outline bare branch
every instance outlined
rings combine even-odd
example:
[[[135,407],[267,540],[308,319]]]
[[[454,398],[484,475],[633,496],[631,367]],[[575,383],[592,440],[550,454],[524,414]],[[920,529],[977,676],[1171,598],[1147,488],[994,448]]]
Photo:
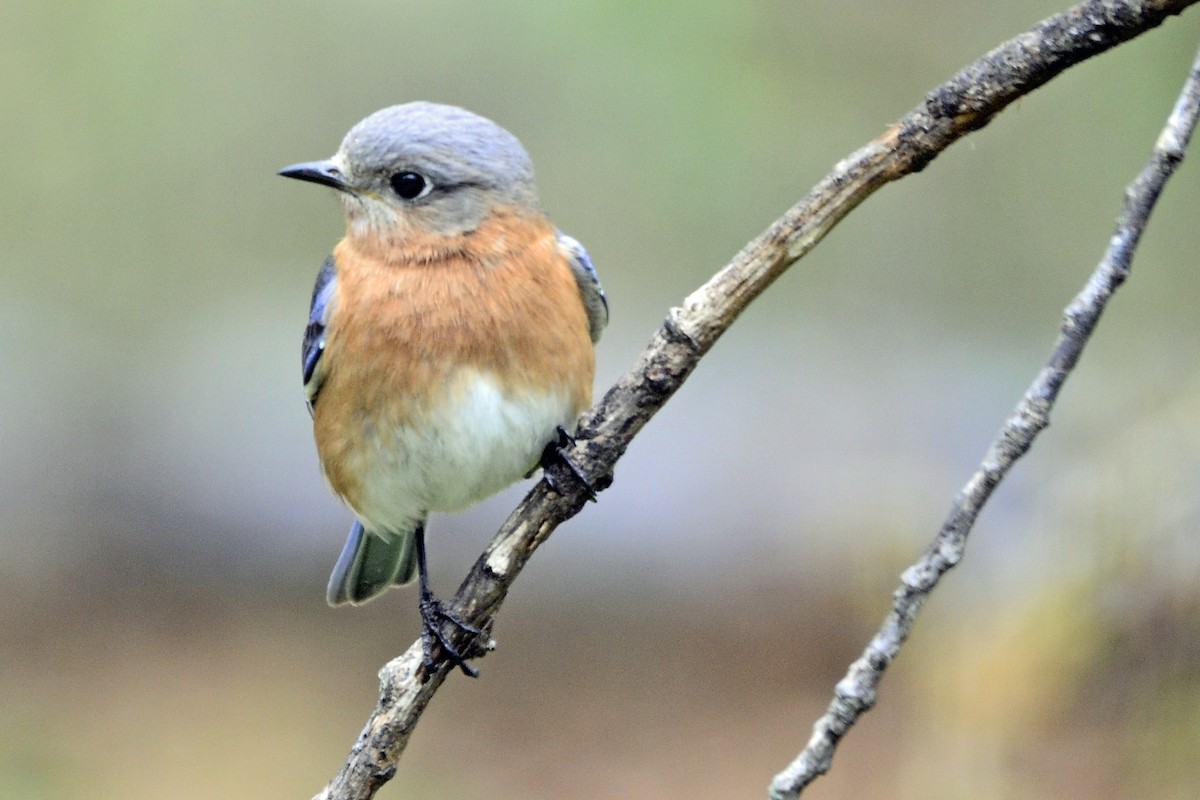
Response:
[[[799,202],[738,253],[732,261],[670,313],[634,365],[580,421],[579,442],[571,455],[600,489],[610,481],[613,469],[632,439],[690,375],[701,358],[755,297],[823,238],[851,210],[885,184],[918,171],[959,138],[984,126],[1012,101],[1042,85],[1071,66],[1148,31],[1198,0],[1089,0],[1051,18],[988,53],[927,95],[926,99],[876,139],[843,160]],[[445,666],[432,675],[422,673],[419,641],[381,670],[380,700],[351,751],[347,763],[315,800],[358,800],[369,798],[395,773],[397,762],[426,705],[447,674]],[[556,494],[540,481],[507,520],[460,587],[451,606],[463,619],[489,630],[511,584],[534,551],[557,526],[580,511],[587,499],[569,474],[557,476],[560,487],[574,487],[565,495]]]
[[[1049,414],[1066,379],[1073,370],[1110,297],[1129,275],[1134,252],[1162,189],[1183,158],[1200,112],[1200,56],[1198,52],[1182,91],[1145,167],[1125,191],[1124,203],[1106,253],[1082,290],[1065,309],[1059,337],[1051,356],[990,445],[980,465],[957,496],[948,517],[923,557],[903,573],[901,586],[894,592],[892,609],[864,651],[837,685],[827,712],[815,723],[811,740],[795,761],[774,779],[770,793],[771,800],[794,800],[810,782],[829,770],[838,742],[860,715],[874,706],[878,683],[908,637],[920,609],[941,578],[963,557],[968,535],[985,503],[1016,461],[1028,451],[1037,435],[1049,424]]]

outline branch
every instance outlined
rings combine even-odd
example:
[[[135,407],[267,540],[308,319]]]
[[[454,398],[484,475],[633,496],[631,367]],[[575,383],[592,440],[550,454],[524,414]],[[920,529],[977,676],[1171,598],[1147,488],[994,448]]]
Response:
[[[990,52],[929,93],[924,101],[873,141],[841,161],[804,198],[746,246],[725,267],[673,309],[633,366],[582,419],[572,458],[600,489],[610,483],[613,468],[637,433],[687,379],[699,361],[753,299],[814,246],[851,210],[885,184],[920,170],[955,141],[984,126],[1006,106],[1076,64],[1150,30],[1198,0],[1090,0],[1048,19]],[[398,761],[419,718],[449,671],[444,665],[430,676],[422,672],[420,640],[382,669],[380,699],[341,771],[314,800],[363,800],[394,775]],[[557,475],[559,486],[573,488],[559,496],[540,481],[510,516],[462,584],[453,601],[453,610],[468,621],[489,631],[510,586],[534,551],[559,525],[580,511],[587,499],[569,474]],[[455,644],[465,647],[471,643],[456,638]]]
[[[1130,274],[1131,262],[1146,224],[1164,185],[1182,161],[1200,111],[1200,56],[1198,52],[1183,89],[1146,165],[1125,191],[1124,203],[1106,253],[1080,293],[1066,307],[1057,343],[1048,361],[1018,403],[987,450],[981,464],[958,495],[948,516],[924,556],[901,575],[902,585],[894,592],[892,609],[864,651],[837,685],[827,712],[814,724],[812,739],[796,759],[772,781],[770,800],[791,800],[798,797],[805,786],[829,770],[838,742],[860,715],[874,706],[878,683],[908,637],[923,604],[943,575],[962,559],[970,530],[983,506],[1017,460],[1028,451],[1037,435],[1049,424],[1049,416],[1061,388],[1075,366],[1110,297]]]

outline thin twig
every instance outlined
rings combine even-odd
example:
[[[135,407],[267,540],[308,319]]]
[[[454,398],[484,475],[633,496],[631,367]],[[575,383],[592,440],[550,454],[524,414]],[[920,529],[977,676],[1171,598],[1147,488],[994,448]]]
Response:
[[[893,607],[876,634],[836,687],[827,712],[815,723],[811,740],[797,758],[772,781],[770,800],[793,800],[810,783],[829,769],[839,741],[860,715],[874,706],[878,683],[910,634],[920,609],[943,575],[962,559],[971,527],[995,488],[1032,445],[1037,435],[1049,424],[1049,416],[1061,388],[1075,366],[1110,297],[1130,274],[1131,262],[1150,215],[1165,184],[1182,160],[1200,112],[1200,55],[1199,51],[1180,95],[1146,165],[1125,191],[1124,203],[1107,251],[1084,287],[1065,310],[1058,339],[1051,356],[990,445],[980,465],[958,495],[948,516],[924,556],[901,575],[902,584],[893,594]]]
[[[745,247],[721,271],[672,310],[634,365],[582,419],[572,458],[602,489],[633,437],[685,381],[705,353],[749,304],[792,264],[814,247],[844,216],[883,185],[920,170],[956,140],[985,125],[1006,106],[1076,64],[1150,30],[1198,0],[1089,0],[1046,20],[980,58],[944,84],[879,137],[840,162],[809,194]],[[381,670],[380,699],[341,771],[314,800],[365,800],[394,775],[397,763],[425,707],[448,673],[445,666],[428,676],[422,672],[419,641]],[[560,496],[540,481],[510,516],[462,584],[453,601],[454,612],[488,631],[512,582],[540,543],[561,523],[580,511],[587,498],[570,474],[556,475],[559,486],[572,488]]]

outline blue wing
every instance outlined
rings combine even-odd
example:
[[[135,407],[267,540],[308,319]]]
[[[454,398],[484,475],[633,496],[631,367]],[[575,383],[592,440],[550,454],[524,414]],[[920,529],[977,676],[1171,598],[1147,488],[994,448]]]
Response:
[[[609,316],[607,300],[596,271],[585,248],[578,241],[558,230],[557,235],[558,245],[567,258],[575,277],[588,315],[590,336],[593,342],[598,342],[602,332],[608,322]]]
[[[325,371],[318,367],[326,344],[326,328],[332,308],[334,295],[336,288],[336,267],[332,254],[324,262],[318,274],[312,295],[308,325],[305,330],[302,352],[302,367],[305,394],[310,412],[314,408]]]

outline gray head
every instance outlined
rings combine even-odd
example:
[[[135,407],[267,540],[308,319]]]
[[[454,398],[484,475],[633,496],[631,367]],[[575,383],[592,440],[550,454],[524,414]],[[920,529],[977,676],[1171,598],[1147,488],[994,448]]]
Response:
[[[512,134],[489,120],[458,107],[422,102],[414,102],[382,109],[358,123],[349,132],[331,160],[292,165],[279,174],[338,188],[345,205],[351,234],[389,235],[419,229],[446,235],[473,230],[497,205],[532,210],[539,209],[532,166],[526,151]]]

